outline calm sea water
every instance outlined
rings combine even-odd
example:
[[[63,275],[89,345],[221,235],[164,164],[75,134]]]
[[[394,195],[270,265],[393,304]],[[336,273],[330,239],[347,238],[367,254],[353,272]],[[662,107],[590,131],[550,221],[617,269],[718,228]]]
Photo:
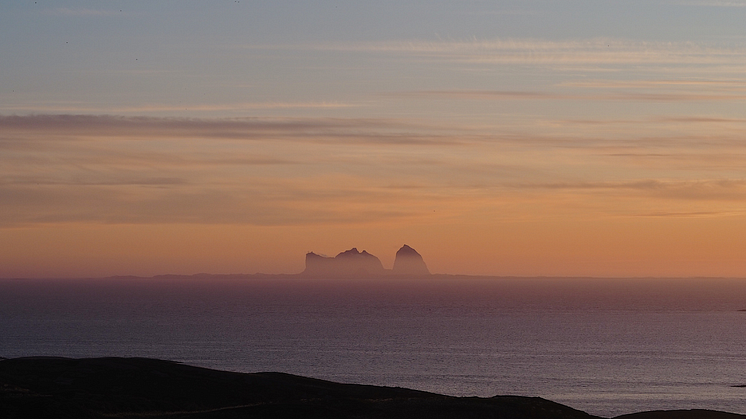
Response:
[[[176,360],[195,365],[243,372],[280,371],[343,382],[407,387],[454,395],[490,396],[500,394],[540,396],[604,417],[644,410],[706,408],[746,414],[746,389],[732,386],[746,383],[746,311],[746,280],[706,279],[651,280],[633,279],[569,279],[451,278],[414,281],[314,281],[294,279],[206,278],[70,280],[0,280],[0,357],[47,355],[74,357],[113,356],[140,356]]]

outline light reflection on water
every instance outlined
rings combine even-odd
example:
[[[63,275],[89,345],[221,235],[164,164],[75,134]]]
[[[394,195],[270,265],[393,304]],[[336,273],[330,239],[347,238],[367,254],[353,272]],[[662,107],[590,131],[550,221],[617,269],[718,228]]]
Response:
[[[746,389],[731,386],[746,383],[746,313],[737,310],[746,307],[746,280],[728,280],[479,279],[443,278],[430,282],[354,281],[349,282],[202,278],[198,279],[0,281],[0,357],[51,355],[75,357],[106,356],[138,356],[170,359],[207,367],[237,371],[280,371],[346,382],[407,387],[455,395],[492,396],[498,394],[541,396],[594,414],[610,416],[642,410],[703,408],[746,413]]]

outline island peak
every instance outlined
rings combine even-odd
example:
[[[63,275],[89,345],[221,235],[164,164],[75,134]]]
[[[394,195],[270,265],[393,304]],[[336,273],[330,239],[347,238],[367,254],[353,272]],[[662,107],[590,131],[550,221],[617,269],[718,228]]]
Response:
[[[323,277],[357,277],[380,276],[392,274],[397,275],[429,275],[430,273],[421,255],[411,247],[405,244],[397,251],[394,265],[392,270],[385,270],[379,258],[364,250],[360,251],[355,247],[339,253],[334,257],[323,256],[313,252],[306,253],[304,276]]]
[[[397,251],[392,273],[400,275],[429,275],[430,273],[421,255],[414,249],[405,244]]]

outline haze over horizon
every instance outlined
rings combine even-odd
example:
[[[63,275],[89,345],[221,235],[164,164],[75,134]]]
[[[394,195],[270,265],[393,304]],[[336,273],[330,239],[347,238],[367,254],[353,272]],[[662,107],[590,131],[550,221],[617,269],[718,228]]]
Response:
[[[0,236],[0,277],[101,277],[119,275],[301,273],[306,251],[332,255],[357,246],[379,257],[385,267],[392,267],[396,250],[405,242],[424,256],[431,273],[509,276],[686,277],[746,277],[746,117],[743,111],[746,100],[746,0],[475,1],[288,2],[94,1],[11,1],[0,4]]]

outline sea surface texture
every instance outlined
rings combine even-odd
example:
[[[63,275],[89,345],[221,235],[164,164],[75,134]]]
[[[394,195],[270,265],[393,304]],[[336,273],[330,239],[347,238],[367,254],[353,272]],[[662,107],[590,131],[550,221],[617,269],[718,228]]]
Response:
[[[46,356],[77,357],[128,356],[163,358],[211,368],[245,372],[278,371],[343,382],[405,387],[461,396],[523,395],[539,396],[605,417],[653,409],[714,409],[746,414],[746,382],[746,311],[746,279],[654,279],[492,278],[436,277],[428,279],[305,280],[296,278],[204,277],[184,278],[52,280],[0,280],[0,357]]]

